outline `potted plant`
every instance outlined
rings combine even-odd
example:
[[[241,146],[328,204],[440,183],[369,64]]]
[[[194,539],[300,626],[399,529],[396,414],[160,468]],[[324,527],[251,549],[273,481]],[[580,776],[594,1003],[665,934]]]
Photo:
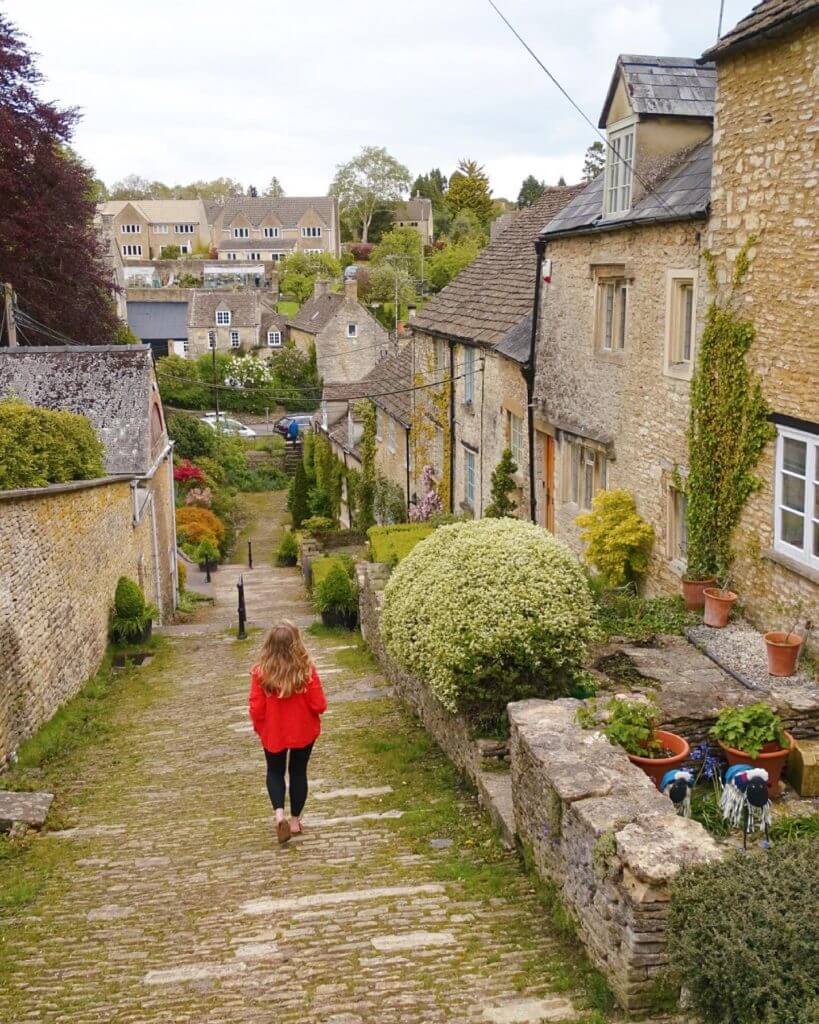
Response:
[[[766,646],[769,675],[781,677],[787,677],[795,674],[798,660],[805,637],[796,632],[796,626],[802,607],[801,602],[797,608],[791,628],[787,631],[769,631],[764,634],[764,639]]]
[[[313,602],[316,609],[320,614],[323,622],[326,626],[341,626],[351,630],[356,627],[358,619],[358,587],[357,582],[343,565],[340,564],[332,567],[325,577],[317,583],[313,591]]]
[[[661,779],[667,771],[682,764],[689,757],[690,747],[684,737],[658,728],[659,710],[656,704],[647,700],[629,700],[621,698],[614,698],[608,703],[609,719],[602,730],[611,743],[623,747],[632,763],[641,768],[652,780],[658,788]]]
[[[728,623],[732,608],[739,596],[728,588],[729,579],[727,576],[723,583],[715,587],[707,587],[703,589],[704,603],[704,624],[714,628],[724,628]]]
[[[110,631],[112,639],[117,643],[145,643],[150,639],[152,632],[152,621],[158,614],[156,607],[146,602],[142,590],[136,582],[124,576],[117,581]]]
[[[767,770],[771,794],[775,792],[780,776],[793,744],[793,737],[785,731],[781,720],[767,704],[759,702],[741,708],[729,707],[721,711],[710,733],[719,743],[729,764],[746,764]]]
[[[716,582],[716,577],[695,564],[689,562],[686,573],[682,578],[682,591],[687,611],[696,611],[702,609],[705,603],[705,590],[713,587]]]
[[[219,550],[215,542],[209,538],[205,537],[199,544],[196,549],[196,560],[200,571],[205,572],[209,570],[212,572],[218,568]]]
[[[275,562],[278,567],[291,567],[296,565],[298,560],[298,545],[294,533],[288,529],[284,534],[277,549]]]

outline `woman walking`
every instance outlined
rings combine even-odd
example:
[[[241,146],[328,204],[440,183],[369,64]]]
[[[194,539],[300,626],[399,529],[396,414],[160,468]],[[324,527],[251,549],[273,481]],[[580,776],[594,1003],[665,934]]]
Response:
[[[252,668],[249,701],[250,718],[263,747],[267,764],[267,788],[276,816],[278,842],[282,844],[303,831],[300,819],[308,793],[307,766],[314,743],[321,731],[320,715],[326,710],[327,705],[318,674],[310,659],[299,630],[290,622],[284,621],[272,628],[265,641],[259,662]],[[290,822],[285,818],[286,772],[289,776]]]

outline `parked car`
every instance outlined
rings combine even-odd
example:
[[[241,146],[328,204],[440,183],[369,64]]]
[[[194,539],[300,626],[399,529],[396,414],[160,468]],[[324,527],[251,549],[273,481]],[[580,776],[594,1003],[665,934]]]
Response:
[[[223,413],[213,413],[205,416],[201,421],[211,428],[227,434],[249,438],[254,438],[257,436],[256,431],[237,420],[228,417]]]
[[[290,425],[294,421],[297,423],[300,435],[313,429],[313,418],[312,414],[290,414],[280,418],[274,425],[274,431],[284,437],[288,437]]]

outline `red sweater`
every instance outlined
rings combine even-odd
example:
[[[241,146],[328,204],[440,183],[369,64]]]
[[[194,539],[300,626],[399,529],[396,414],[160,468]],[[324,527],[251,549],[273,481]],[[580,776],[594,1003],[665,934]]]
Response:
[[[260,686],[258,665],[251,670],[251,682],[249,696],[249,711],[251,720],[264,748],[272,754],[290,748],[302,748],[315,741],[321,732],[320,716],[328,707],[318,674],[314,667],[306,689],[287,698],[282,698],[276,694],[269,694]]]

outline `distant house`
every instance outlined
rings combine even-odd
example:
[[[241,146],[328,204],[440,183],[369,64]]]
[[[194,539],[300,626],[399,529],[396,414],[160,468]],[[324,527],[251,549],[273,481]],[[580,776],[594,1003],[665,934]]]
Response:
[[[316,279],[313,295],[288,323],[291,338],[302,351],[308,352],[315,346],[318,371],[324,381],[338,383],[359,381],[389,349],[389,336],[387,331],[358,300],[356,280],[345,280],[343,292],[331,292],[328,280]]]
[[[198,251],[207,251],[211,243],[211,232],[203,200],[174,200],[112,200],[99,204],[98,211],[101,223],[125,263],[161,258],[163,249],[177,246],[182,255]]]
[[[394,226],[399,227],[411,227],[419,233],[423,245],[431,245],[434,239],[433,209],[431,200],[417,194],[408,200],[397,205],[394,215]]]
[[[340,239],[338,201],[336,197],[230,197],[221,202],[209,202],[207,207],[213,246],[217,249],[219,258],[233,261],[276,262],[293,252],[326,252],[335,257],[340,256]]]
[[[253,350],[280,349],[285,342],[287,329],[285,320],[257,290],[225,291],[194,289],[192,293],[187,322],[188,339],[185,354],[194,358],[212,351],[241,353]]]

